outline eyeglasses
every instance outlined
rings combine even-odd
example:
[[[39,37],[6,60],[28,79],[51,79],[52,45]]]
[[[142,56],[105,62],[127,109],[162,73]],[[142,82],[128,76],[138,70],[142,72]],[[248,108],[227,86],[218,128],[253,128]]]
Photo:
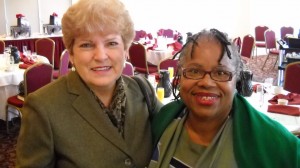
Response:
[[[182,68],[183,74],[184,77],[188,79],[198,80],[199,79],[203,79],[207,73],[208,74],[209,74],[212,80],[222,82],[231,81],[232,77],[234,72],[232,72],[224,70],[218,69],[210,71],[206,71],[196,68]]]

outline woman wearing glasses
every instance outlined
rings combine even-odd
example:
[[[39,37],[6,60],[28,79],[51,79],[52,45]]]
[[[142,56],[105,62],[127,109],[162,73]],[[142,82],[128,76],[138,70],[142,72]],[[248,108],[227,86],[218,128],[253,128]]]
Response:
[[[179,71],[176,78],[179,82],[173,86],[173,92],[176,100],[164,106],[154,119],[152,128],[155,145],[155,147],[149,167],[181,167],[226,167],[230,168],[239,167],[273,167],[299,167],[300,163],[300,141],[292,134],[282,126],[256,110],[242,97],[236,93],[236,86],[242,66],[241,60],[236,48],[227,38],[223,33],[215,29],[204,30],[192,36],[183,47],[180,53],[179,60]]]

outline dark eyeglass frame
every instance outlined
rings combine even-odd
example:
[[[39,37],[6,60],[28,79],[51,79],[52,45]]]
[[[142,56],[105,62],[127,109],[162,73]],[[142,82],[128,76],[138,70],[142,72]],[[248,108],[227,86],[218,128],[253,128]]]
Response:
[[[202,70],[198,68],[181,68],[183,76],[188,79],[196,80],[203,79],[207,73],[208,75],[209,73],[210,78],[215,81],[220,82],[224,82],[231,81],[233,76],[235,73],[235,71],[230,71],[222,70],[224,72],[228,73],[229,77],[228,75],[228,79],[223,80],[215,79],[215,77],[213,77],[211,73],[213,72],[217,72],[221,70],[206,71]],[[190,69],[195,69],[199,71],[204,73],[202,77],[199,76],[199,77],[192,78],[187,76],[187,74],[186,74],[188,70],[192,70]]]

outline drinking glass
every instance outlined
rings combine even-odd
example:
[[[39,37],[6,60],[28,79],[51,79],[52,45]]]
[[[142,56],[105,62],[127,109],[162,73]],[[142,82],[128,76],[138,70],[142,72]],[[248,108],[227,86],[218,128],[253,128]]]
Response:
[[[168,67],[168,68],[170,79],[173,79],[174,72],[174,68],[172,67]]]
[[[27,46],[23,46],[23,53],[26,57],[27,55]]]
[[[273,85],[273,78],[266,78],[264,81],[264,85],[268,94],[269,93],[271,92],[271,89]]]
[[[264,86],[262,85],[258,85],[256,89],[256,91],[258,95],[259,107],[262,107],[264,102]]]
[[[164,88],[162,87],[158,87],[157,90],[157,97],[159,100],[159,101],[163,102],[164,96]]]

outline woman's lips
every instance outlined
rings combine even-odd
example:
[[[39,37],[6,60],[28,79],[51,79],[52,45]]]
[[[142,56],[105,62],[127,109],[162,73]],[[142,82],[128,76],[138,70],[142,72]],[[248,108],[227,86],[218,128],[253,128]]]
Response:
[[[112,67],[110,66],[101,66],[103,67],[100,67],[90,68],[95,71],[106,71],[110,69]]]
[[[197,103],[201,105],[210,106],[214,105],[218,100],[219,98],[219,96],[215,94],[209,93],[196,93],[198,94],[193,94]]]

